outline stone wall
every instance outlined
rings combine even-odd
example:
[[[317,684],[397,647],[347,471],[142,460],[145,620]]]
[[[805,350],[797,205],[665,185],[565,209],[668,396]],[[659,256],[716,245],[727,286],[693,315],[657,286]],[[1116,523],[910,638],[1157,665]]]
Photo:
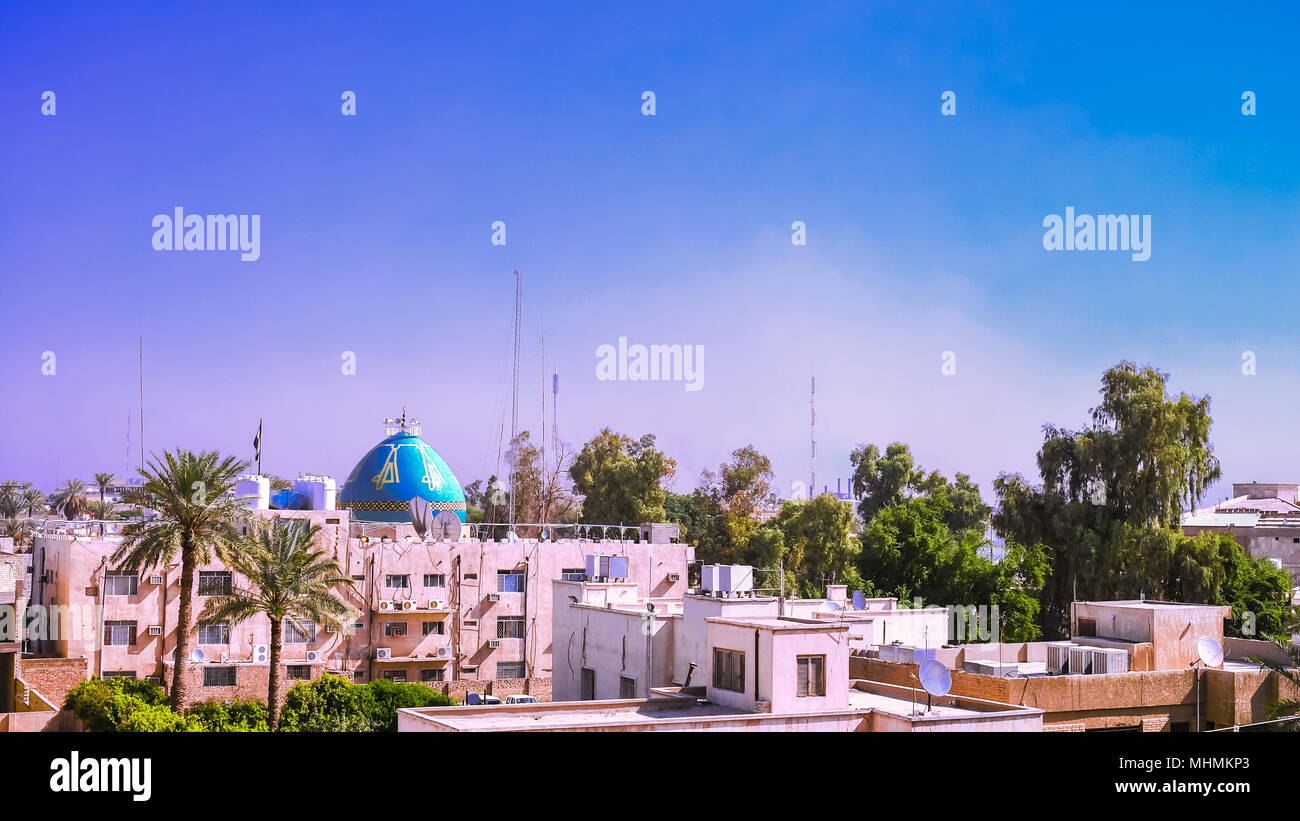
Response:
[[[24,685],[39,694],[50,707],[61,709],[66,700],[68,693],[76,686],[89,678],[89,660],[85,658],[39,658],[27,656],[16,657],[16,668],[15,676]]]

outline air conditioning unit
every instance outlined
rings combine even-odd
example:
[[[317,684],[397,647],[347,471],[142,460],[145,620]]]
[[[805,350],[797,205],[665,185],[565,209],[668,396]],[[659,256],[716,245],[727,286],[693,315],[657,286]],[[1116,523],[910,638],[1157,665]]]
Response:
[[[500,602],[500,593],[489,593],[487,596],[487,600],[490,602]]]
[[[626,580],[629,574],[628,559],[626,556],[610,556],[608,566],[608,577],[613,579]]]
[[[393,600],[380,600],[378,603],[378,609],[381,611],[392,611],[395,609]]]
[[[674,583],[680,581],[680,574],[676,573],[669,573],[667,578],[670,583]]]
[[[158,586],[163,585],[165,581],[165,577],[161,574],[153,574],[148,577],[148,584]]]
[[[376,648],[376,660],[386,660],[391,659],[391,648]]]
[[[488,648],[493,649],[500,648],[502,642],[498,639],[492,639],[488,641]]]
[[[1080,646],[1075,646],[1068,648],[1068,670],[1069,674],[1074,675],[1086,674],[1090,672],[1093,648]]]
[[[1091,674],[1111,674],[1128,672],[1128,655],[1126,651],[1120,648],[1093,648],[1091,656]]]
[[[439,646],[436,650],[436,658],[441,659],[446,659],[448,660],[452,658],[452,648],[447,645]]]
[[[257,644],[253,646],[252,659],[253,663],[269,663],[269,647],[265,644]]]
[[[1072,642],[1049,642],[1046,646],[1046,668],[1049,673],[1059,675],[1065,674],[1067,670],[1069,648],[1075,646]]]
[[[411,599],[406,599],[401,602],[401,610],[406,611],[410,611],[416,609],[416,602]]]
[[[428,608],[432,610],[441,610],[446,609],[446,605],[444,601],[436,599],[429,600]]]
[[[322,652],[318,650],[308,650],[306,653],[306,660],[308,664],[316,664],[322,662]]]
[[[159,636],[163,635],[163,627],[160,625],[150,625],[148,628],[148,635],[153,636]]]

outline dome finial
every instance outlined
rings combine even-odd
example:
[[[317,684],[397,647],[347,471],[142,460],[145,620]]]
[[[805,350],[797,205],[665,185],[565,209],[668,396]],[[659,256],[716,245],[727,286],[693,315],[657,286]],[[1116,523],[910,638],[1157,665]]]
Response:
[[[407,407],[403,406],[401,415],[398,419],[388,418],[384,420],[387,435],[391,436],[400,433],[410,433],[418,436],[421,433],[420,420],[412,418],[408,420],[406,408]]]

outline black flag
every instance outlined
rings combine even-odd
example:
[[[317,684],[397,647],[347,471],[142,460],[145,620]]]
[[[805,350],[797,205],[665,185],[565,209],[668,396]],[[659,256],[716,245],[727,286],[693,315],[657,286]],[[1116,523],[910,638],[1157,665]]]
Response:
[[[253,445],[255,452],[255,459],[260,465],[261,453],[260,447],[262,432],[262,421],[260,418],[258,431],[253,441]]]

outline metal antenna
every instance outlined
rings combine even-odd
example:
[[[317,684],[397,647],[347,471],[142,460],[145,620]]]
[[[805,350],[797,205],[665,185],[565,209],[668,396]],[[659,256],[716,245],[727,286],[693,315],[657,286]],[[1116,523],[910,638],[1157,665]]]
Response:
[[[142,335],[139,339],[139,386],[140,408],[139,418],[140,432],[140,453],[141,471],[143,472],[145,466],[144,447],[143,395],[143,356]]]
[[[520,341],[522,298],[522,274],[516,269],[514,273],[516,280],[516,286],[514,312],[514,333],[513,356],[511,433],[510,490],[508,502],[508,517],[509,531],[513,533],[516,519],[516,467],[515,440],[518,434],[518,403],[520,360]]]
[[[815,429],[816,425],[815,402],[815,375],[810,380],[810,482],[808,494],[808,500],[814,499],[816,482],[815,462],[816,456],[816,446]]]

